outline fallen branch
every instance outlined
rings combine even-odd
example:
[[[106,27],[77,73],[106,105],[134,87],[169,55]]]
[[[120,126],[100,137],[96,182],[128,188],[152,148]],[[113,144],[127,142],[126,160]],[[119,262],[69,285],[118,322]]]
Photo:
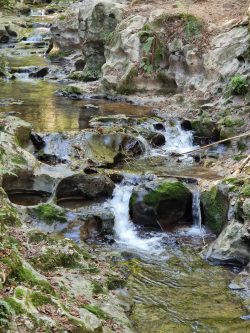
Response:
[[[232,137],[225,139],[209,144],[202,147],[197,148],[180,154],[183,155],[188,154],[190,153],[203,150],[214,146],[219,144],[225,142],[235,139],[239,138],[244,137],[250,136],[250,131],[246,133],[245,133]]]

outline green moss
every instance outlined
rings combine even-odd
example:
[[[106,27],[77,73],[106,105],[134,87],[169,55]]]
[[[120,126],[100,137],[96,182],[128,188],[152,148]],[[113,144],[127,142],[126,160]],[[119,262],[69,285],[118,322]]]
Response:
[[[49,223],[53,223],[54,221],[58,221],[63,223],[66,222],[66,218],[65,213],[62,209],[59,208],[54,205],[50,204],[45,204],[41,205],[34,210],[37,215],[39,219],[43,220]]]
[[[248,92],[248,88],[249,84],[247,78],[239,74],[235,74],[231,79],[228,85],[228,90],[229,94],[236,95],[244,95]]]
[[[110,290],[115,290],[117,289],[124,288],[126,284],[126,281],[123,279],[119,277],[115,276],[109,276],[106,282],[107,288]]]
[[[92,284],[92,290],[94,294],[100,294],[104,293],[104,289],[102,284],[96,281],[93,281]]]
[[[51,298],[46,295],[43,294],[39,292],[33,291],[30,296],[30,299],[32,303],[35,307],[37,307],[41,306],[45,304],[50,304],[52,303]]]
[[[217,234],[219,234],[227,220],[227,214],[229,206],[228,199],[215,185],[210,191],[203,192],[201,196],[201,200],[203,208],[205,224],[213,231]]]
[[[239,155],[236,155],[232,158],[236,161],[240,161],[248,157],[246,156],[248,155],[237,154]]]
[[[245,184],[241,190],[240,194],[241,192],[241,196],[242,195],[245,197],[250,197],[250,184]]]
[[[30,244],[31,243],[39,243],[47,239],[49,237],[46,234],[38,230],[32,230],[28,232],[28,236]]]
[[[135,205],[137,201],[137,197],[136,193],[132,193],[131,197],[130,198],[129,207],[131,211],[134,205]]]
[[[1,223],[4,224],[11,226],[20,226],[21,224],[21,223],[18,217],[16,209],[12,207],[5,205],[7,206],[0,207],[0,215]]]
[[[71,249],[59,251],[62,249],[54,249],[48,248],[45,253],[31,260],[35,267],[39,268],[40,270],[45,271],[54,270],[59,267],[72,268],[76,268],[81,267],[80,262],[79,264],[80,257],[79,253]]]
[[[6,303],[8,303],[11,308],[12,310],[13,308],[14,313],[17,315],[23,314],[24,312],[22,305],[17,302],[13,297],[9,297],[5,299]]]
[[[1,328],[2,329],[6,329],[6,333],[7,331],[8,326],[9,328],[9,324],[15,312],[14,311],[10,304],[8,302],[1,300],[0,301],[0,331],[2,332]]]
[[[10,273],[8,276],[8,280],[11,281],[15,281],[30,286],[36,286],[43,290],[47,292],[53,292],[53,289],[49,283],[44,279],[40,278],[38,274],[34,273],[36,272],[26,263],[25,265],[18,253],[14,250],[9,254],[9,256],[8,257],[4,257],[1,261],[11,269]]]
[[[17,156],[12,157],[11,162],[17,165],[26,165],[27,163],[27,162],[24,157],[20,155],[15,155]]]
[[[227,127],[234,127],[238,126],[239,127],[243,125],[244,125],[244,119],[238,119],[228,116],[226,117],[222,120],[223,125]]]
[[[153,191],[152,191],[145,196],[143,200],[146,204],[153,206],[154,206],[156,209],[160,201],[165,200],[170,200],[174,199],[179,200],[186,197],[189,193],[189,190],[180,182],[165,182],[158,187]]]
[[[108,314],[106,313],[100,308],[98,306],[87,304],[88,305],[84,305],[84,308],[90,312],[96,315],[99,319],[103,319],[105,320],[109,318]]]

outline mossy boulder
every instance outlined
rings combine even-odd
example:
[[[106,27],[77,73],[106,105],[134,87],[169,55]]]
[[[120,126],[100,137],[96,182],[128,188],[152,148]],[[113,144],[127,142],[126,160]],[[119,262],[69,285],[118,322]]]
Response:
[[[202,192],[201,197],[201,201],[203,210],[204,224],[217,234],[219,234],[223,228],[227,221],[227,218],[229,206],[228,189],[223,185],[219,185],[211,188],[210,190]]]
[[[34,212],[38,219],[43,221],[49,224],[51,224],[54,222],[59,222],[63,223],[66,222],[66,218],[65,211],[61,208],[53,204],[42,204],[32,210]]]
[[[204,142],[209,141],[214,141],[218,139],[219,139],[220,131],[216,122],[214,122],[211,118],[207,117],[201,117],[199,118],[194,120],[190,120],[192,129],[194,130],[195,139],[199,142],[200,141]]]
[[[179,181],[174,180],[161,183],[161,184],[152,182],[152,183],[135,188],[130,200],[130,212],[134,223],[143,225],[149,227],[160,227],[164,230],[175,228],[184,223],[190,223],[192,220],[192,195],[189,189],[184,184]]]

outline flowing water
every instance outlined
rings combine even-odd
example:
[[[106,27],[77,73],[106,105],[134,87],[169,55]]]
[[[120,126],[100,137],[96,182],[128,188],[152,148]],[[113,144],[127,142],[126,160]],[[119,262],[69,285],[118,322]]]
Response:
[[[123,253],[129,254],[130,260],[124,259],[117,264],[129,271],[128,284],[128,296],[123,295],[132,305],[130,316],[134,331],[140,333],[250,333],[249,322],[240,318],[247,318],[247,314],[240,300],[229,291],[228,284],[234,275],[224,268],[211,266],[199,256],[199,249],[206,237],[206,232],[202,226],[202,219],[200,207],[200,195],[197,189],[193,189],[193,226],[176,233],[151,233],[136,227],[132,222],[129,215],[129,202],[134,186],[140,182],[140,177],[126,175],[122,183],[116,185],[112,200],[105,204],[105,209],[113,211],[115,218],[115,249]],[[100,108],[89,111],[82,108],[87,102],[67,99],[56,95],[55,91],[61,87],[59,83],[43,80],[32,80],[25,76],[19,76],[19,80],[2,82],[0,94],[0,112],[4,113],[15,111],[18,116],[27,121],[32,123],[34,130],[38,132],[60,132],[88,128],[90,119],[94,116],[101,115],[113,115],[124,114],[134,117],[143,117],[150,114],[150,108],[135,106],[124,103],[111,103],[107,101],[90,101]],[[177,122],[175,126],[166,126],[164,133],[166,144],[158,149],[151,149],[147,156],[123,167],[124,171],[140,174],[146,172],[161,175],[168,173],[194,177],[205,177],[209,179],[214,179],[219,176],[205,169],[195,167],[192,158],[182,157],[178,161],[171,159],[171,153],[183,153],[194,148],[192,133],[181,129],[181,125]],[[33,54],[22,47],[8,55],[9,64],[14,67],[31,66],[50,66],[49,62],[38,51]],[[77,214],[75,209],[86,209],[78,202],[64,204],[68,208],[67,215],[69,223],[73,223]],[[37,29],[24,44],[42,42],[47,34],[47,30]],[[38,17],[44,23],[44,9],[31,11],[31,17],[39,28]],[[79,225],[74,224],[66,236],[79,241]],[[68,147],[62,142],[60,148],[60,153],[63,158],[67,157]],[[49,226],[49,232],[56,231],[55,226]],[[114,250],[105,244],[102,250]],[[60,226],[61,230],[67,227],[66,223]],[[191,238],[191,246],[186,246]]]
[[[163,250],[162,242],[164,235],[160,233],[157,235],[150,233],[143,237],[139,234],[138,230],[131,220],[129,214],[129,201],[135,184],[138,184],[138,178],[126,178],[121,184],[117,185],[115,189],[113,194],[113,198],[110,203],[115,217],[115,237],[117,243],[121,248],[144,255],[150,253],[153,255],[159,255]]]

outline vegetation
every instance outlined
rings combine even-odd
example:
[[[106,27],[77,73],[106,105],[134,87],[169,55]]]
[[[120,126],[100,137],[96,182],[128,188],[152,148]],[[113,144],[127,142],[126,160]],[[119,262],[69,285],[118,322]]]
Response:
[[[56,205],[48,204],[43,204],[36,208],[35,211],[39,219],[43,220],[49,223],[53,223],[54,221],[65,222],[66,222],[66,217],[64,211],[58,207],[54,206]]]
[[[86,304],[88,305],[84,305],[84,308],[90,312],[96,315],[99,319],[103,319],[105,320],[109,318],[108,314],[103,311],[100,307],[94,305]]]
[[[160,201],[168,199],[180,199],[185,198],[189,193],[189,191],[182,182],[165,182],[159,186],[153,191],[152,191],[145,196],[143,201],[147,204],[157,207]]]
[[[230,94],[235,95],[244,95],[247,93],[249,84],[247,78],[239,74],[235,74],[231,79],[229,83],[229,87],[228,87]]]

